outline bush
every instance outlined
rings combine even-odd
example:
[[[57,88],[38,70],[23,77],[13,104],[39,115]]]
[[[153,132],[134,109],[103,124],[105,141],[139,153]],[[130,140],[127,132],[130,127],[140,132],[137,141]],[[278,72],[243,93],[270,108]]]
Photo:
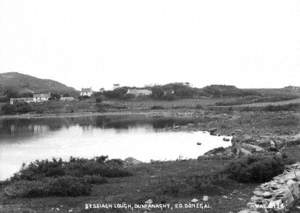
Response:
[[[204,109],[202,105],[200,104],[198,104],[194,107],[197,109]]]
[[[33,181],[23,180],[14,182],[7,186],[4,191],[7,196],[14,197],[32,197],[55,196],[74,196],[89,195],[91,192],[91,185],[82,179],[74,177],[66,176],[55,178],[47,178],[37,181],[38,180]]]
[[[264,111],[278,112],[279,111],[299,111],[300,109],[300,104],[296,103],[294,104],[290,103],[292,104],[280,105],[269,105],[264,107],[263,110]]]
[[[53,196],[74,196],[89,195],[91,192],[91,185],[82,179],[74,177],[67,176],[63,176],[61,177],[49,179],[46,181],[44,194],[42,195]]]
[[[3,113],[8,115],[15,114],[17,113],[17,109],[15,105],[7,104],[5,104],[1,109],[1,110]]]
[[[104,177],[122,177],[129,176],[132,174],[123,168],[123,164],[121,160],[116,159],[108,160],[106,156],[102,156],[93,159],[75,158],[71,157],[69,162],[64,161],[61,159],[57,159],[37,161],[31,163],[27,166],[23,165],[20,171],[14,175],[11,179],[11,181],[26,180],[39,180],[43,178],[50,177],[59,177],[67,175],[77,177],[83,177],[87,175],[93,176],[94,175]]]
[[[12,104],[14,105],[9,104],[5,104],[2,108],[3,109],[1,109],[4,114],[14,114],[23,113],[27,113],[33,110],[32,109],[32,108],[30,104],[26,103],[18,103],[16,104]]]
[[[248,183],[258,183],[270,181],[274,177],[280,174],[284,171],[284,167],[285,163],[283,158],[275,156],[253,155],[254,156],[244,157],[234,161],[230,163],[226,170],[231,178],[239,182]]]
[[[157,110],[164,109],[164,107],[163,106],[159,106],[155,105],[156,106],[152,106],[151,109],[152,110]]]

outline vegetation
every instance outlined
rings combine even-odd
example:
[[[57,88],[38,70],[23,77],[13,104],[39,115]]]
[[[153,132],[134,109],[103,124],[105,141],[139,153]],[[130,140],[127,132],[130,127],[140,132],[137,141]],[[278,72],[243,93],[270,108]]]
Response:
[[[22,114],[27,113],[33,110],[32,109],[32,108],[30,104],[24,103],[18,103],[13,105],[9,104],[5,104],[1,109],[4,114],[12,115],[13,114]]]
[[[256,95],[255,96],[251,95],[252,96],[237,97],[233,99],[226,100],[220,101],[215,103],[216,106],[227,106],[238,105],[256,103],[273,102],[277,102],[290,100],[298,98],[299,96],[288,94],[284,94],[282,95],[263,95],[265,96],[259,95],[260,96]]]
[[[62,177],[50,178],[46,178],[39,180],[30,181],[26,180],[22,180],[13,182],[6,188],[6,193],[11,197],[35,197],[58,196],[74,196],[89,195],[91,192],[91,185],[87,182],[85,182],[83,178],[79,178],[68,176],[60,176]]]
[[[282,173],[286,162],[284,158],[272,155],[267,155],[255,155],[241,158],[230,163],[226,169],[226,171],[229,175],[229,177],[237,181],[244,183],[260,183],[270,181],[274,177]]]
[[[71,157],[69,161],[64,161],[61,159],[57,159],[37,161],[31,163],[27,166],[23,165],[21,170],[6,182],[7,186],[5,190],[7,195],[11,197],[32,197],[55,196],[72,196],[89,195],[91,192],[91,184],[103,184],[108,182],[106,178],[122,177],[131,176],[131,173],[124,169],[123,165],[123,161],[117,159],[109,160],[108,161],[107,156],[101,156],[93,159],[75,158]]]
[[[79,177],[83,177],[87,175],[92,176],[94,175],[102,177],[121,177],[130,176],[131,174],[123,168],[123,162],[119,160],[108,160],[106,156],[101,156],[93,159],[75,158],[71,157],[69,161],[64,161],[60,159],[45,160],[32,162],[28,165],[23,165],[20,171],[11,178],[11,181],[22,180],[38,180],[42,178],[50,177],[69,176]]]

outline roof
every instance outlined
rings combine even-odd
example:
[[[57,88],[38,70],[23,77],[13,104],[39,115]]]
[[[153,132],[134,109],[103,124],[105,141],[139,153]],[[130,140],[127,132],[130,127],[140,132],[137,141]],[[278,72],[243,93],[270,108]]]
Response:
[[[33,94],[33,97],[36,98],[42,98],[43,97],[48,98],[52,95],[49,93],[40,93],[38,94]]]
[[[83,88],[82,87],[81,92],[92,92],[92,89],[90,88]]]

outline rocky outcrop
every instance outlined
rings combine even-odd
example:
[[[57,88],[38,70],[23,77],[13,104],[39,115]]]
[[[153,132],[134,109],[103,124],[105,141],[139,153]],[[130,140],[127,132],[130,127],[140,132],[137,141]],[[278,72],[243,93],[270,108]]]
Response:
[[[250,201],[247,205],[248,209],[238,212],[240,213],[244,213],[261,212],[259,211],[268,212],[278,212],[282,213],[284,212],[288,212],[289,210],[300,197],[300,163],[296,163],[287,167],[284,173],[280,175],[275,177],[269,182],[263,184],[256,188]]]

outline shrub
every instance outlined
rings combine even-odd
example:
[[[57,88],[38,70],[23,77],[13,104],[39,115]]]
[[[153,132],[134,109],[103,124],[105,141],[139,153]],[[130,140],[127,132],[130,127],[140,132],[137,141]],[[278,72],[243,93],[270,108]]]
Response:
[[[28,166],[23,165],[20,171],[14,175],[11,179],[11,181],[28,180],[39,180],[43,178],[50,177],[59,177],[67,175],[77,177],[83,177],[87,175],[93,176],[93,175],[105,177],[122,177],[129,176],[132,174],[123,168],[123,161],[116,159],[108,160],[106,155],[92,159],[76,158],[71,157],[69,162],[64,161],[61,159],[44,160],[40,161],[38,160],[29,164]]]
[[[45,187],[45,194],[43,195],[52,196],[72,196],[89,195],[91,192],[91,185],[83,180],[79,178],[67,176],[63,176],[61,177],[48,179],[46,182]]]
[[[5,104],[2,108],[3,109],[1,109],[4,114],[12,114],[23,113],[27,113],[33,110],[32,109],[32,108],[30,104],[26,103],[18,103],[16,104],[12,104],[14,105],[9,104]]]
[[[300,109],[300,104],[296,103],[290,103],[292,104],[278,105],[270,105],[263,107],[263,109],[261,110],[266,111],[276,112],[279,111],[299,111]]]
[[[17,109],[15,105],[7,104],[5,104],[1,109],[1,111],[5,114],[12,115],[10,114],[15,114],[17,113]]]
[[[164,109],[164,107],[163,106],[159,106],[155,105],[156,106],[152,106],[151,109],[152,110],[157,110]]]
[[[200,104],[198,104],[194,107],[197,109],[203,109],[203,106]]]
[[[63,166],[63,162],[62,159],[52,159],[52,161],[46,160],[39,161],[39,160],[32,162],[27,166],[23,165],[20,171],[11,178],[11,180],[37,180],[46,177],[54,177],[63,176],[67,173],[66,172]]]
[[[275,176],[281,174],[284,170],[284,166],[285,162],[284,162],[283,158],[275,156],[253,155],[254,156],[245,157],[241,158],[230,163],[226,169],[230,177],[231,178],[239,182],[248,183],[258,183],[265,182],[271,180]]]
[[[37,180],[33,181],[24,180],[13,182],[4,189],[5,195],[12,197],[32,197],[55,196],[74,196],[89,195],[91,192],[91,185],[82,179],[74,177],[66,176],[55,178],[48,178],[42,179],[38,181]]]

